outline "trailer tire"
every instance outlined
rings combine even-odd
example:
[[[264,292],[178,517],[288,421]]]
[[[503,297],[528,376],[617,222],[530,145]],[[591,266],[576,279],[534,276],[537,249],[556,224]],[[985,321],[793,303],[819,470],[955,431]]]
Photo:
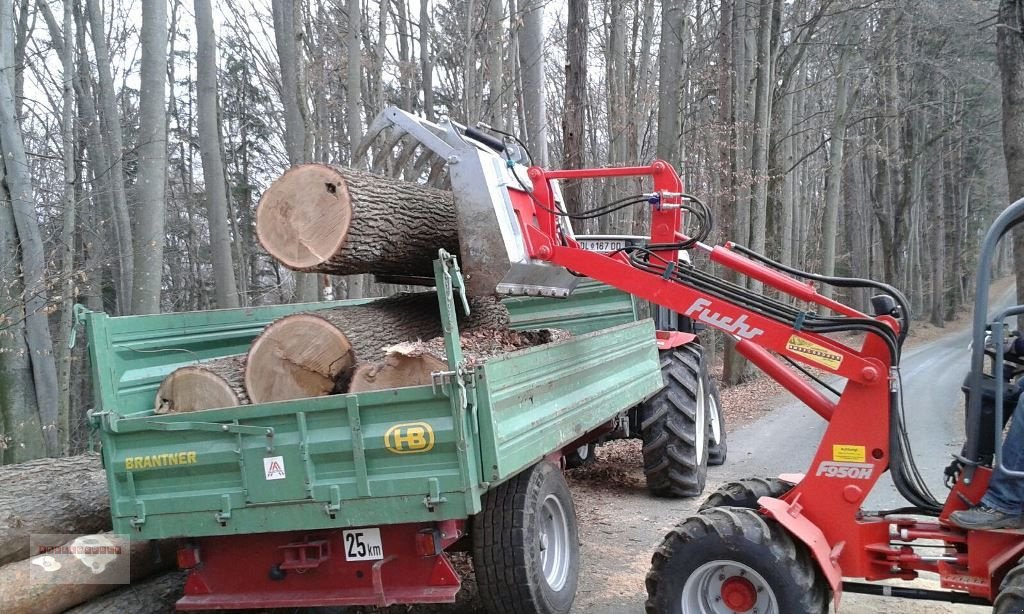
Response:
[[[759,509],[758,499],[764,496],[775,498],[779,498],[793,488],[793,484],[784,481],[778,478],[746,478],[724,484],[708,497],[700,507],[698,512],[717,507],[738,507],[750,509]]]
[[[653,495],[664,497],[692,497],[702,493],[706,480],[708,453],[707,411],[704,374],[701,347],[695,343],[660,352],[661,368],[665,385],[660,391],[640,405],[640,428],[643,444],[642,451],[648,488]]]
[[[708,411],[708,466],[720,466],[726,462],[728,449],[726,435],[725,418],[717,385],[707,369],[706,361],[702,361],[704,374],[706,379],[705,390],[707,395]]]
[[[668,534],[653,556],[651,569],[646,578],[648,597],[645,610],[650,614],[690,614],[694,612],[746,611],[811,614],[824,614],[828,610],[830,591],[806,548],[792,539],[776,522],[751,509],[722,507],[707,510],[683,521]]]
[[[580,554],[576,516],[572,498],[561,471],[549,461],[542,461],[486,493],[482,511],[472,519],[473,559],[479,593],[487,611],[493,614],[535,613],[540,614],[567,614],[571,609],[577,590],[580,565]]]
[[[568,469],[576,469],[594,464],[597,460],[597,452],[595,443],[589,443],[580,446],[564,455],[565,461],[565,467]]]
[[[993,606],[993,614],[1024,614],[1024,564],[1018,564],[1007,573],[1001,584]]]

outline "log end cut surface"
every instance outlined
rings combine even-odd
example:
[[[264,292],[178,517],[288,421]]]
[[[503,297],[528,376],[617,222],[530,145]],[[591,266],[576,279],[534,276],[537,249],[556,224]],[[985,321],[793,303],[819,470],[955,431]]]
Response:
[[[447,363],[441,358],[430,355],[408,355],[392,351],[380,362],[360,365],[355,369],[349,389],[351,393],[390,389],[432,384],[432,372],[447,370]]]
[[[351,199],[345,179],[340,172],[326,165],[307,164],[290,168],[264,192],[256,212],[256,229],[259,240],[265,249],[289,268],[300,270],[312,268],[328,260],[340,249],[346,238],[352,217]]]
[[[160,384],[155,401],[155,412],[159,414],[198,411],[207,409],[233,407],[239,406],[246,399],[240,399],[239,394],[225,378],[214,372],[201,366],[190,366],[177,369]]]
[[[354,364],[351,344],[347,337],[328,321],[316,315],[304,313],[285,317],[271,324],[254,342],[249,352],[245,373],[245,385],[252,403],[260,403],[323,396],[335,392],[336,380]]]

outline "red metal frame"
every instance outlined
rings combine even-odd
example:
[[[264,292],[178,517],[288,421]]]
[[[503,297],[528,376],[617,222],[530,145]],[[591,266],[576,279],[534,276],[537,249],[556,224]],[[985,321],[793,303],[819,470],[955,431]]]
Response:
[[[465,534],[463,520],[436,523],[387,525],[379,527],[384,559],[346,562],[342,529],[213,537],[200,538],[184,545],[178,554],[179,567],[189,570],[184,595],[177,603],[177,610],[252,609],[360,605],[386,606],[401,603],[435,603],[454,602],[461,580],[443,551]]]
[[[683,191],[682,181],[668,163],[657,161],[645,167],[547,171],[536,166],[528,170],[536,200],[523,192],[509,191],[531,258],[551,262],[706,323],[734,336],[738,351],[829,422],[808,472],[782,499],[762,498],[762,512],[774,518],[810,549],[839,600],[842,578],[887,579],[914,579],[921,570],[941,574],[942,586],[992,600],[1005,571],[1024,553],[1024,534],[1006,531],[964,531],[946,522],[949,513],[979,500],[987,482],[986,470],[969,486],[957,484],[947,500],[946,509],[936,522],[894,517],[861,517],[861,505],[889,464],[891,357],[883,340],[870,334],[856,347],[766,318],[679,282],[633,267],[625,254],[588,252],[558,230],[551,180],[650,176],[654,191],[662,196],[651,212],[651,244],[669,243],[682,239],[679,196]],[[711,260],[789,296],[845,316],[861,318],[871,317],[818,293],[813,285],[794,279],[736,252],[729,243],[709,249]],[[831,400],[785,365],[779,355],[848,380],[838,401]],[[933,547],[924,555],[914,551],[913,542],[925,539],[943,542],[943,560],[935,560]],[[657,255],[672,263],[679,257],[675,250],[661,250]],[[876,317],[898,332],[898,324],[892,317]],[[899,544],[891,545],[893,531],[902,538]]]

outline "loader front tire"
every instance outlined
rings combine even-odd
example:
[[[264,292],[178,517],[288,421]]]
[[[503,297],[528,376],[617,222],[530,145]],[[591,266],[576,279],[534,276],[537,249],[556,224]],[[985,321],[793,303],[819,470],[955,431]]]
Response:
[[[776,522],[750,509],[721,507],[707,510],[685,520],[668,534],[653,556],[651,569],[646,578],[648,594],[646,609],[649,614],[709,614],[721,612],[757,612],[761,614],[824,614],[828,609],[829,589],[806,548],[792,539]]]
[[[644,471],[650,493],[662,497],[690,497],[700,495],[705,485],[708,460],[708,436],[706,379],[702,363],[702,352],[699,345],[689,344],[660,353],[661,369],[665,385],[659,392],[640,405],[640,427],[643,444]]]
[[[569,614],[577,591],[580,564],[580,553],[576,515],[571,495],[560,469],[549,461],[542,461],[485,493],[482,511],[474,517],[472,527],[473,559],[479,594],[489,614]]]
[[[708,497],[700,507],[698,512],[717,507],[738,507],[752,509],[759,509],[758,499],[765,496],[775,498],[779,498],[793,488],[793,484],[777,478],[746,478],[724,484]]]

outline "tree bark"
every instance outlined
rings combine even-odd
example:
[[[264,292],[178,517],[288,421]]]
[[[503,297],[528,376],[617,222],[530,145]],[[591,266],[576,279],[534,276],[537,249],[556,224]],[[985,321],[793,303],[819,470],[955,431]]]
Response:
[[[135,287],[133,295],[133,314],[159,313],[160,306],[164,245],[165,192],[167,173],[167,127],[165,103],[165,89],[167,69],[167,8],[165,2],[145,2],[142,7],[140,96],[139,94],[139,165],[137,191],[138,213],[135,217],[136,236]]]
[[[433,338],[442,334],[437,295],[433,291],[392,296],[369,304],[294,314],[275,321],[254,341],[248,355],[245,376],[246,388],[253,403],[259,403],[327,395],[347,389],[351,369],[356,362],[380,355],[383,349],[403,341]],[[471,300],[471,314],[459,325],[466,330],[476,328],[507,328],[508,314],[504,306],[494,298]]]
[[[31,365],[34,391],[47,454],[54,457],[59,453],[57,426],[58,420],[58,384],[54,350],[46,312],[48,290],[46,282],[46,256],[35,210],[31,171],[16,113],[15,95],[10,86],[9,74],[13,71],[14,59],[0,56],[0,158],[4,166],[14,230],[15,243],[12,252],[21,254],[13,263],[7,264],[16,278],[19,263],[24,294],[14,299],[23,305],[25,317],[24,335]],[[9,3],[4,3],[6,7],[0,10],[0,38],[10,37]]]
[[[174,603],[182,597],[187,573],[182,570],[173,570],[154,575],[140,582],[130,584],[68,610],[64,614],[121,614],[128,612],[135,614],[166,614],[174,611]]]
[[[431,46],[432,23],[430,17],[430,0],[420,0],[420,6],[419,37],[421,73],[421,77],[424,105],[424,112],[428,121],[434,121],[433,64],[433,53]]]
[[[657,151],[657,157],[668,162],[676,168],[681,168],[679,156],[679,137],[681,131],[679,101],[683,60],[683,42],[686,16],[682,4],[683,0],[666,0],[663,4],[663,13],[661,27],[661,39],[658,60],[659,73]]]
[[[177,369],[162,381],[155,398],[155,413],[159,414],[188,412],[216,408],[232,407],[249,404],[249,398],[244,387],[245,355],[226,357]]]
[[[1024,0],[1000,0],[997,36],[997,57],[1002,79],[1002,119],[1003,147],[1009,185],[1009,195],[1011,203],[1024,196]],[[1019,227],[1014,232],[1014,257],[1018,303],[1024,303],[1024,231]]]
[[[586,128],[585,123],[587,99],[587,41],[589,26],[589,11],[588,0],[569,0],[566,39],[565,88],[565,99],[562,117],[564,167],[571,169],[585,167],[584,145]],[[579,181],[561,181],[561,188],[567,210],[571,213],[579,213],[582,209],[582,187]]]
[[[89,454],[53,459],[43,459],[0,467],[0,565],[29,557],[29,539],[32,534],[81,533],[93,533],[111,529],[111,522],[106,478],[98,454]]]
[[[299,271],[341,275],[366,273],[433,276],[432,263],[441,248],[458,254],[458,245],[453,201],[451,193],[350,169],[317,164],[308,164],[289,169],[264,192],[257,209],[256,224],[259,241],[268,252],[287,267]]]
[[[105,167],[97,175],[104,175],[104,181],[110,190],[110,203],[113,209],[114,231],[118,254],[118,312],[123,315],[129,314],[133,304],[134,254],[132,231],[124,181],[123,159],[124,155],[122,129],[116,103],[109,50],[105,36],[104,17],[100,0],[87,0],[87,9],[97,68],[101,123],[106,136],[105,151],[109,167]],[[88,73],[83,73],[83,78],[88,78]]]
[[[174,565],[176,544],[172,539],[156,542],[140,541],[132,542],[121,536],[110,534],[79,536],[62,546],[87,553],[56,553],[35,555],[30,559],[9,564],[0,569],[0,610],[7,614],[56,614],[113,590],[123,578],[140,579]],[[121,554],[88,554],[89,549],[114,549]]]
[[[353,372],[348,392],[353,393],[432,384],[432,373],[448,369],[444,337],[436,337],[425,341],[402,342],[384,349],[384,358],[358,364]],[[522,332],[507,330],[475,329],[461,334],[460,341],[464,362],[468,368],[479,366],[491,358],[515,351],[566,339],[571,336],[564,331],[549,329]]]
[[[521,7],[523,24],[519,48],[519,59],[523,85],[522,90],[526,129],[526,141],[533,156],[533,164],[546,166],[548,157],[547,146],[547,116],[545,107],[544,70],[544,42],[543,19],[544,5],[538,0],[525,0]]]
[[[239,304],[231,249],[232,239],[229,230],[227,192],[221,151],[217,80],[216,42],[214,32],[211,0],[194,0],[197,46],[197,60],[198,134],[202,161],[209,226],[210,248],[214,279],[214,291],[218,308],[237,308]]]

